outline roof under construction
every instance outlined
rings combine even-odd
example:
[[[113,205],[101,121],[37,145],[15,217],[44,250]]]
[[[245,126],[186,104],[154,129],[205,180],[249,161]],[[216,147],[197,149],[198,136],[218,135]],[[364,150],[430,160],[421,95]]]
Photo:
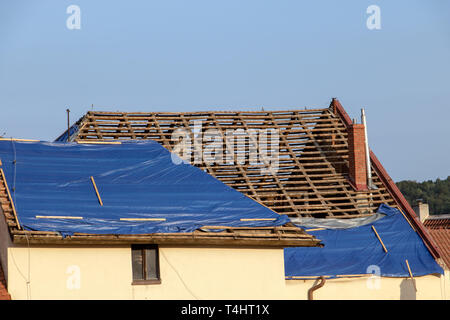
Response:
[[[180,128],[186,129],[192,142],[199,123],[204,134],[213,128],[225,136],[227,130],[237,130],[244,129],[246,133],[256,129],[276,130],[279,134],[279,159],[278,170],[273,174],[267,170],[262,171],[265,162],[253,163],[249,161],[252,148],[259,148],[259,142],[248,133],[249,147],[244,149],[245,155],[241,156],[244,161],[235,158],[231,163],[213,164],[203,161],[196,161],[197,154],[192,152],[190,162],[230,186],[279,213],[291,216],[355,218],[373,214],[381,203],[393,206],[397,205],[381,181],[377,171],[372,167],[373,181],[377,189],[363,191],[355,191],[348,178],[348,142],[346,125],[333,108],[284,111],[228,112],[156,113],[129,112],[131,113],[89,111],[79,122],[77,131],[71,136],[70,140],[91,141],[102,141],[136,139],[151,139],[158,142],[169,150],[173,150],[177,143],[173,137]],[[200,146],[203,150],[210,142],[202,138]],[[222,150],[230,149],[230,145],[224,142]],[[236,155],[236,144],[230,154]]]
[[[371,187],[364,190],[356,188],[349,175],[350,170],[349,155],[349,131],[353,123],[338,100],[334,98],[328,108],[267,111],[211,111],[189,112],[121,112],[89,111],[70,128],[70,136],[65,132],[56,141],[76,141],[93,142],[150,139],[156,141],[169,150],[174,152],[180,141],[180,129],[186,134],[193,146],[193,152],[185,159],[221,181],[280,214],[292,217],[336,218],[348,219],[365,217],[373,215],[382,203],[398,209],[409,223],[420,235],[435,258],[440,258],[439,250],[427,231],[416,217],[411,207],[407,202],[372,151],[368,152],[372,179]],[[233,155],[230,162],[211,162],[198,155],[215,139],[203,139],[212,131],[225,138],[219,144],[227,157]],[[278,161],[276,170],[271,170],[270,166],[271,160],[268,151],[261,147],[253,131],[264,131],[269,135],[276,133],[278,140]],[[238,136],[234,144],[229,144],[226,136],[230,129]],[[268,155],[252,162],[254,150],[260,155]],[[246,141],[248,147],[239,149],[239,139]]]

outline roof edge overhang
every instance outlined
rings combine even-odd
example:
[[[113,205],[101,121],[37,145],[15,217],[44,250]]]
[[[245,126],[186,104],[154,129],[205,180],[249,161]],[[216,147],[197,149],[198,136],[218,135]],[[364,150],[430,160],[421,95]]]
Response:
[[[263,237],[234,235],[210,236],[197,235],[193,233],[184,235],[164,234],[140,235],[77,235],[64,237],[57,235],[22,234],[13,236],[13,243],[17,245],[119,245],[142,244],[177,245],[188,246],[202,246],[245,247],[272,248],[299,247],[314,247],[323,246],[318,239],[311,237],[281,238],[283,239]]]
[[[370,156],[371,164],[378,174],[383,183],[397,204],[404,212],[408,220],[423,240],[433,257],[437,260],[441,260],[442,255],[439,248],[429,233],[417,217],[414,211],[385,169],[372,150],[370,150]],[[331,102],[330,106],[334,111],[343,121],[347,128],[351,126],[352,122],[349,116],[337,98],[333,98]]]

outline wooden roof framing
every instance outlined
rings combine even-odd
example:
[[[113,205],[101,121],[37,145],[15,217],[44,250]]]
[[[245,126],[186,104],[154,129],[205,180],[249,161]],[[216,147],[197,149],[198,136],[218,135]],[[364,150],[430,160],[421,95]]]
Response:
[[[134,139],[153,139],[171,151],[175,143],[171,138],[175,129],[182,127],[192,132],[195,120],[203,120],[203,131],[212,128],[218,129],[222,133],[228,129],[271,128],[280,131],[280,157],[279,170],[274,174],[258,174],[260,167],[248,163],[227,165],[194,164],[228,185],[242,192],[251,198],[281,214],[292,216],[327,218],[354,218],[373,214],[380,204],[384,203],[399,209],[415,231],[421,236],[434,258],[440,260],[442,254],[432,237],[416,217],[414,212],[373,152],[370,151],[370,164],[373,182],[376,188],[366,191],[355,191],[348,178],[348,151],[347,131],[352,122],[337,98],[332,100],[328,108],[275,111],[210,111],[177,113],[171,112],[116,112],[90,111],[77,122],[79,130],[70,137],[70,141],[90,142],[115,141]]]
[[[355,218],[373,214],[382,202],[395,207],[397,204],[384,185],[376,171],[372,168],[373,181],[377,189],[363,192],[354,190],[348,179],[348,146],[346,125],[333,106],[329,108],[279,111],[213,111],[174,113],[164,112],[119,112],[89,111],[79,123],[79,131],[70,139],[78,141],[117,141],[133,139],[153,139],[171,151],[177,142],[172,139],[173,132],[180,128],[187,130],[193,142],[195,121],[202,121],[201,129],[203,133],[210,129],[216,129],[224,136],[226,130],[244,129],[246,133],[253,129],[266,129],[279,131],[279,169],[275,172],[260,172],[265,163],[250,163],[250,147],[260,148],[249,133],[246,138],[249,146],[245,150],[245,162],[241,163],[236,159],[232,164],[212,164],[205,161],[195,164],[195,152],[190,162],[223,182],[280,214],[286,214],[290,216]],[[224,139],[222,149],[234,153]]]
[[[108,244],[137,244],[141,243],[150,244],[180,245],[235,246],[268,247],[288,247],[321,246],[320,240],[308,234],[300,228],[290,224],[285,226],[273,227],[239,227],[217,226],[205,226],[193,232],[187,233],[162,233],[131,235],[105,235],[76,233],[70,236],[63,238],[59,233],[39,231],[10,230],[14,242],[18,244],[50,244],[54,243],[67,244],[93,244],[97,245]]]

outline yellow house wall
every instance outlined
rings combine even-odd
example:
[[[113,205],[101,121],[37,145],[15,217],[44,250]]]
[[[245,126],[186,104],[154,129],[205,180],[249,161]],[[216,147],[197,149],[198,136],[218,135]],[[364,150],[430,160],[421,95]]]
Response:
[[[28,247],[8,247],[8,289],[13,299],[200,299],[307,299],[307,292],[314,284],[314,280],[284,280],[284,258],[282,249],[218,248],[172,247],[160,246],[160,271],[162,283],[157,285],[132,285],[131,250],[129,246],[115,247]],[[402,278],[379,278],[380,282],[372,279],[349,279],[327,280],[325,285],[314,293],[314,299],[450,299],[450,284],[448,270],[444,278],[432,275],[417,278],[416,283],[418,291],[414,291],[410,280]]]
[[[446,300],[450,299],[450,285],[449,272],[445,271],[445,276],[429,275],[415,278],[415,282],[417,289],[416,293],[411,278],[389,278],[385,277],[375,278],[352,278],[332,279],[326,280],[325,285],[313,293],[313,300],[414,300]],[[319,281],[309,280],[286,280],[286,293],[287,299],[307,299],[308,290]]]
[[[127,247],[72,247],[68,248],[56,247],[9,248],[8,271],[8,289],[13,299],[83,299],[253,299],[274,299],[283,294],[284,282],[283,250],[279,249],[185,248],[160,247],[160,271],[162,283],[158,285],[132,285],[131,249]],[[80,287],[73,286],[74,270],[79,270]],[[28,271],[30,278],[30,282],[27,289]]]

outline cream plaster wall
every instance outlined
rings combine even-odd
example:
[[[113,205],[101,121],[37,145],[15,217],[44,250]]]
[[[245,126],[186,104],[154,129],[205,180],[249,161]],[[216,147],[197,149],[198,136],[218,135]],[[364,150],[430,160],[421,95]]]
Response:
[[[25,247],[8,247],[8,289],[13,299],[200,299],[307,299],[307,292],[314,284],[314,280],[284,280],[283,249],[223,248],[168,247],[160,246],[160,270],[162,283],[151,285],[132,285],[131,250],[129,246],[117,247],[33,247],[29,249]],[[448,270],[444,278],[432,275],[417,278],[416,282],[418,291],[414,291],[411,280],[402,278],[379,278],[380,282],[372,279],[349,279],[327,280],[324,286],[314,293],[314,299],[450,299],[450,281]]]
[[[437,300],[446,300],[450,299],[450,283],[449,274],[447,271],[445,276],[429,275],[415,278],[417,293],[410,278],[389,278],[385,277],[377,278],[352,278],[334,279],[326,280],[325,285],[314,292],[314,300],[345,300],[349,299],[354,300],[426,300],[430,299]],[[317,282],[312,280],[286,280],[286,293],[287,299],[307,299],[307,291]]]
[[[87,299],[253,299],[275,299],[281,296],[285,287],[284,278],[283,249],[183,248],[160,247],[160,270],[162,283],[158,285],[132,285],[131,252],[130,247],[33,247],[29,249],[25,247],[13,247],[8,249],[8,289],[13,299]],[[28,271],[31,280],[27,286]],[[79,279],[79,288],[77,288],[77,279]]]

